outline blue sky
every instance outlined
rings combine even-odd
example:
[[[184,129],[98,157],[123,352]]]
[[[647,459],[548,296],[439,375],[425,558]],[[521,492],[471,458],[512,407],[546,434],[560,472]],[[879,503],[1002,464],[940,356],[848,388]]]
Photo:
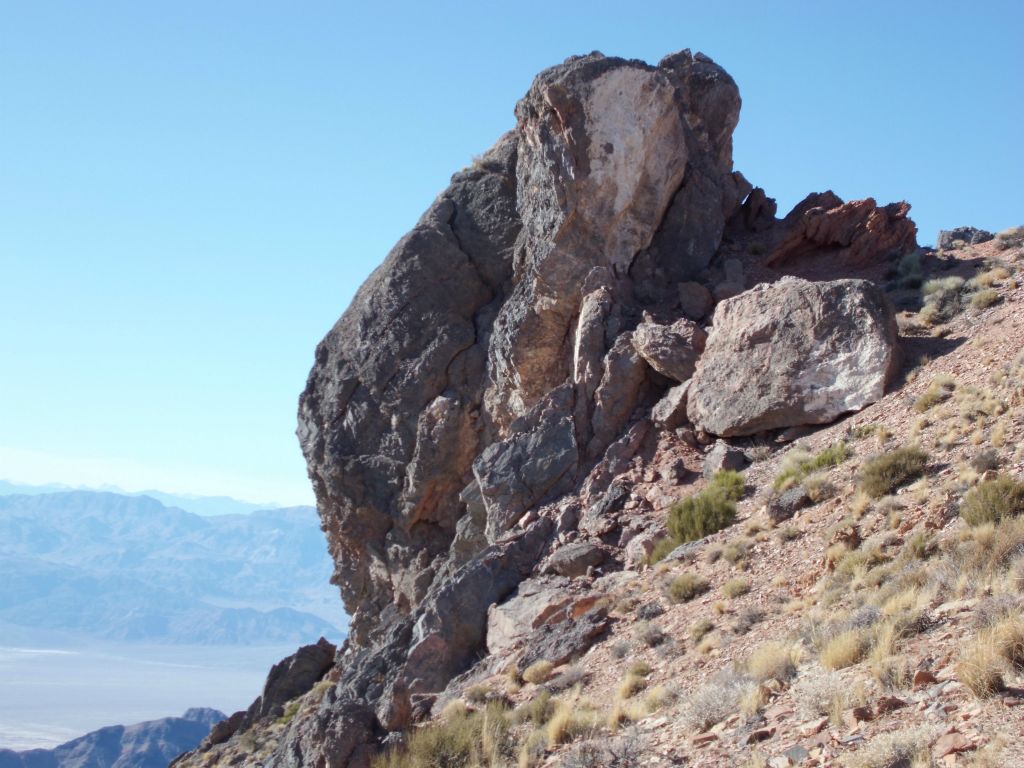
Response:
[[[539,69],[588,50],[652,61],[683,47],[705,51],[730,71],[745,101],[735,140],[735,166],[788,209],[808,192],[831,188],[844,198],[909,199],[923,244],[933,242],[937,228],[970,224],[996,230],[1023,222],[1020,200],[1024,3],[964,3],[560,2],[538,3],[0,2],[0,478],[228,494],[261,501],[295,502],[311,500],[294,432],[295,407],[318,341],[346,306],[356,288],[456,171],[513,125],[512,108]]]

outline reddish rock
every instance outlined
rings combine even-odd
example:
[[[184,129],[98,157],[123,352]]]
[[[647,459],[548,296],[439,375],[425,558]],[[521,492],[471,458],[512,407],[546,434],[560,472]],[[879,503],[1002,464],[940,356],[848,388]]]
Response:
[[[917,247],[916,226],[908,216],[910,205],[905,202],[893,203],[880,208],[872,198],[845,203],[830,191],[808,196],[783,220],[784,235],[766,259],[765,265],[778,268],[809,258],[828,257],[830,266],[841,268],[863,268],[884,262],[894,254],[902,254]]]
[[[961,733],[954,731],[941,736],[933,747],[933,753],[936,758],[941,758],[951,754],[972,750],[976,748],[976,745],[970,741]]]
[[[748,737],[746,743],[751,744],[759,743],[767,740],[771,738],[776,734],[776,727],[768,727],[754,730]]]
[[[907,702],[895,696],[883,696],[875,702],[875,712],[876,716],[881,716],[895,710],[906,706]]]
[[[937,683],[938,681],[934,674],[928,670],[924,669],[920,669],[915,672],[912,683],[915,688],[917,688]]]
[[[873,720],[874,716],[873,710],[868,706],[858,706],[844,712],[844,722],[850,729],[855,728],[861,722]]]
[[[800,734],[805,737],[814,735],[820,733],[827,725],[829,720],[828,717],[821,717],[815,720],[809,721],[801,725],[799,729]]]

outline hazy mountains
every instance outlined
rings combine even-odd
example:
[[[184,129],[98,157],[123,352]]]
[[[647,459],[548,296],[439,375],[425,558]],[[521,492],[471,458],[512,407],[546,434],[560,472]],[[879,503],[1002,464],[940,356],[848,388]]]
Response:
[[[67,742],[53,749],[37,749],[21,752],[0,749],[0,768],[163,768],[175,757],[185,751],[194,748],[207,734],[213,724],[223,719],[225,715],[217,710],[202,708],[194,708],[186,711],[182,717],[171,717],[124,726],[120,725],[103,728]]]
[[[0,497],[0,625],[12,625],[11,637],[25,637],[25,630],[135,642],[265,645],[282,642],[311,642],[322,634],[336,640],[344,634],[344,617],[337,593],[329,583],[332,566],[314,509],[301,507],[206,517],[169,507],[150,497],[87,491]]]
[[[174,494],[156,490],[129,492],[115,486],[91,487],[75,487],[61,484],[29,485],[0,480],[0,495],[33,495],[59,493],[73,491],[88,491],[107,492],[125,496],[148,496],[157,500],[166,506],[177,508],[200,515],[244,514],[256,511],[280,507],[275,504],[262,504],[241,500],[226,496],[203,496],[184,494]]]

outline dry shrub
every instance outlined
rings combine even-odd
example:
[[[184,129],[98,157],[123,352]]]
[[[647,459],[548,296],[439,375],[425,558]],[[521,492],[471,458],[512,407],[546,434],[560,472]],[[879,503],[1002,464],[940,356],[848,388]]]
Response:
[[[799,646],[778,642],[768,642],[757,648],[746,661],[745,668],[750,677],[758,682],[774,679],[785,682],[795,676],[800,655]]]
[[[523,680],[529,683],[537,684],[545,682],[549,678],[553,668],[553,664],[545,660],[539,660],[526,668],[522,674]]]
[[[859,662],[863,659],[870,646],[867,634],[864,630],[853,629],[841,633],[830,639],[821,651],[820,660],[822,664],[827,670],[834,670],[843,668]]]
[[[861,487],[869,496],[876,499],[892,492],[910,480],[920,476],[927,467],[928,454],[916,446],[904,446],[870,459],[863,465]]]
[[[747,579],[740,577],[729,579],[722,587],[722,593],[727,597],[731,599],[747,594],[750,590],[750,583]]]
[[[841,758],[842,768],[911,768],[911,766],[927,766],[931,764],[929,748],[935,734],[932,726],[919,726],[915,728],[905,729],[877,736],[863,745],[856,751]]]
[[[677,603],[687,602],[709,590],[708,582],[696,574],[687,572],[674,577],[667,583],[665,590],[667,595],[672,602]]]
[[[960,514],[969,525],[978,525],[984,523],[994,523],[1009,517],[1014,517],[1024,514],[1024,484],[1005,476],[983,482],[966,493],[961,504]]]

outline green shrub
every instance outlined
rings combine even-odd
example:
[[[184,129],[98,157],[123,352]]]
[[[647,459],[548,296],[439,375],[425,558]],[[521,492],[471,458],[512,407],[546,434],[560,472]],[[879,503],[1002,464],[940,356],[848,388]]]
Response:
[[[741,473],[733,470],[721,470],[715,474],[704,493],[716,493],[720,494],[725,498],[731,501],[737,501],[741,499],[745,491],[745,482]]]
[[[951,276],[944,278],[937,278],[925,282],[922,288],[924,304],[919,314],[920,319],[928,324],[947,321],[953,318],[963,307],[963,293],[965,289],[965,282],[962,277]]]
[[[1003,476],[980,484],[966,493],[961,504],[960,514],[966,522],[973,526],[991,522],[994,523],[1006,518],[1024,514],[1024,483],[1018,482],[1008,477]]]
[[[702,492],[686,498],[670,507],[668,517],[668,529],[673,538],[680,543],[698,540],[732,524],[736,515],[736,508],[734,503],[720,494]]]
[[[863,465],[861,485],[864,491],[872,498],[879,498],[890,493],[908,481],[921,475],[927,464],[928,454],[915,446],[904,446],[873,458]]]
[[[833,444],[816,454],[812,455],[801,449],[794,449],[783,459],[780,471],[773,483],[774,490],[783,490],[799,482],[810,473],[840,465],[851,453],[843,441]]]
[[[661,561],[680,544],[674,538],[662,538],[656,542],[652,550],[646,558],[647,565],[653,565]]]
[[[708,583],[702,578],[691,573],[683,573],[671,579],[666,586],[666,593],[671,600],[676,603],[686,602],[708,590]]]

